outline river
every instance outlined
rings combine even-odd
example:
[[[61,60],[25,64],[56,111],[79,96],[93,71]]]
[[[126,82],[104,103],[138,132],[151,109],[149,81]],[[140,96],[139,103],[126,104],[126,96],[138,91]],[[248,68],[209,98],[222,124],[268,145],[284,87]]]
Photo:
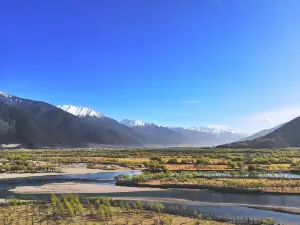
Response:
[[[246,207],[234,205],[225,205],[221,203],[245,204],[266,206],[266,205],[282,207],[295,207],[300,208],[300,195],[268,194],[246,193],[226,193],[208,190],[167,189],[169,190],[140,192],[114,193],[109,193],[103,194],[99,193],[91,194],[86,194],[87,196],[98,195],[113,197],[119,197],[140,198],[147,200],[164,198],[173,199],[184,199],[194,201],[194,203],[186,205],[185,203],[180,203],[188,207],[192,207],[206,213],[212,213],[218,216],[224,216],[228,215],[232,216],[243,217],[264,218],[271,217],[282,223],[287,224],[300,225],[300,216],[284,213],[275,212],[264,210],[254,209]],[[0,179],[0,198],[15,197],[20,198],[24,198],[31,196],[44,199],[49,198],[49,195],[43,194],[28,195],[15,193],[10,191],[9,190],[19,186],[38,186],[51,183],[69,182],[84,183],[90,183],[98,185],[115,185],[114,178],[117,175],[126,173],[131,175],[141,173],[139,172],[104,172],[100,173],[85,174],[69,175],[61,175],[23,178],[5,179]],[[204,202],[204,204],[200,204],[195,201]]]

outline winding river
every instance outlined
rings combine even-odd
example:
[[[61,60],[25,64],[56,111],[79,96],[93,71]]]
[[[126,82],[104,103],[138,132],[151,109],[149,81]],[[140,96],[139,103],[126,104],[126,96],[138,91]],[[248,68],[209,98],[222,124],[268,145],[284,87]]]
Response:
[[[284,224],[300,225],[300,215],[296,215],[249,208],[242,205],[270,206],[281,207],[295,207],[300,209],[300,195],[268,194],[246,193],[226,193],[209,190],[197,190],[175,189],[168,189],[166,190],[117,193],[107,193],[103,194],[99,193],[91,194],[84,194],[88,196],[95,195],[133,199],[136,198],[145,201],[160,201],[160,199],[170,199],[165,203],[167,204],[178,199],[182,199],[189,200],[186,202],[178,202],[187,207],[192,207],[206,213],[212,213],[218,216],[225,216],[227,215],[239,217],[243,217],[264,218],[271,217]],[[40,186],[45,184],[54,183],[74,182],[79,183],[89,183],[97,185],[115,185],[114,178],[117,175],[126,173],[131,175],[141,173],[139,172],[104,172],[100,173],[85,174],[69,175],[61,175],[36,177],[5,179],[0,179],[0,198],[14,197],[19,198],[24,198],[31,196],[42,199],[46,199],[50,196],[46,194],[33,194],[35,195],[18,194],[10,191],[10,189],[21,186]],[[231,204],[223,204],[225,203],[233,203]]]

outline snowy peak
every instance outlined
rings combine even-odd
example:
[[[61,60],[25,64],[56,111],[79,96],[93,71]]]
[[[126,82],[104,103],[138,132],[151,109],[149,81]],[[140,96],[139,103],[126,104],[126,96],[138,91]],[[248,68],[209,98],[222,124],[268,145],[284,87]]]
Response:
[[[8,103],[12,101],[13,97],[13,96],[4,92],[0,91],[0,99],[2,99],[2,100],[7,102],[5,103]]]
[[[22,99],[11,95],[4,92],[0,91],[0,102],[6,104],[17,104],[23,101],[22,100]]]
[[[102,118],[105,116],[91,109],[85,107],[81,107],[66,105],[59,105],[57,107],[67,112],[79,117],[91,117]]]
[[[240,131],[229,128],[224,126],[216,125],[215,126],[211,126],[203,127],[205,126],[197,127],[190,127],[186,129],[200,132],[202,132],[215,134],[230,133],[235,134],[239,134],[243,135],[244,134]]]
[[[0,96],[7,98],[13,97],[12,96],[4,92],[0,91]]]
[[[134,127],[144,127],[153,126],[162,127],[159,125],[157,125],[153,123],[150,123],[138,120],[131,120],[125,119],[119,122],[127,126]]]

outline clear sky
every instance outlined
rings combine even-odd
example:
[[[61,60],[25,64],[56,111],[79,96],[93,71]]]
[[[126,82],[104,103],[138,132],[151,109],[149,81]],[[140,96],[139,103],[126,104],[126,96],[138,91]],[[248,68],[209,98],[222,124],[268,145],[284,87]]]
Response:
[[[174,126],[224,125],[250,133],[261,129],[270,127],[300,115],[300,0],[179,0],[100,0],[26,0],[2,0],[0,10],[0,90],[22,97],[46,101],[53,104],[69,104],[89,107],[115,119],[139,119]]]

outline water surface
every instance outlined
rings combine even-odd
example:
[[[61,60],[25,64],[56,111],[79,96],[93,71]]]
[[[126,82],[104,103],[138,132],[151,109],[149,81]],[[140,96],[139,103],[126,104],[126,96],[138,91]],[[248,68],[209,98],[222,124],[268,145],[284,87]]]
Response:
[[[87,196],[93,196],[97,195],[113,197],[129,197],[166,198],[174,198],[185,199],[195,201],[218,203],[232,203],[258,205],[266,205],[292,207],[300,207],[300,195],[269,194],[247,193],[227,193],[210,190],[198,190],[176,189],[166,189],[168,190],[143,192],[110,193],[100,194],[102,193],[88,194],[84,194]],[[0,198],[14,197],[23,198],[30,196],[42,199],[49,199],[50,195],[44,194],[27,195],[25,194],[16,194],[7,190],[20,186],[38,186],[50,183],[68,182],[85,183],[93,183],[97,185],[115,185],[114,177],[121,174],[127,174],[132,175],[141,173],[139,172],[103,172],[101,173],[67,175],[67,174],[38,177],[4,179],[0,180]],[[239,217],[243,217],[264,218],[271,217],[284,224],[300,225],[300,216],[296,215],[268,211],[266,210],[252,209],[239,206],[210,205],[209,203],[202,205],[186,205],[183,203],[179,203],[188,207],[192,207],[202,212],[215,214],[217,216],[225,216],[227,215]]]

